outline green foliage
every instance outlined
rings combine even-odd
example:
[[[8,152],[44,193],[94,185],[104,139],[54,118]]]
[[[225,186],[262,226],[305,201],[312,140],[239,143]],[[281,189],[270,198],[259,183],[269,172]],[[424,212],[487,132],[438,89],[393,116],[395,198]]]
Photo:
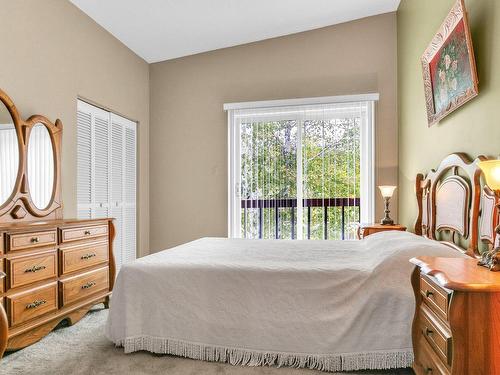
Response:
[[[360,155],[360,118],[347,118],[325,121],[309,120],[302,122],[302,152],[303,198],[326,198],[359,197]],[[283,121],[257,122],[241,124],[241,199],[280,199],[297,197],[297,174],[298,126],[295,120]],[[340,207],[329,207],[328,212],[328,238],[339,238],[341,230],[341,222]],[[323,217],[324,213],[323,208],[312,208],[311,213],[311,238],[324,238]],[[247,237],[258,237],[258,210],[247,210],[246,223],[242,212],[242,229],[247,231]],[[291,238],[291,208],[282,208],[279,213],[280,219],[280,238]],[[264,209],[264,238],[274,238],[275,228],[274,209]],[[357,208],[347,208],[346,213],[346,224],[358,220]],[[307,210],[304,208],[304,230],[307,230]]]

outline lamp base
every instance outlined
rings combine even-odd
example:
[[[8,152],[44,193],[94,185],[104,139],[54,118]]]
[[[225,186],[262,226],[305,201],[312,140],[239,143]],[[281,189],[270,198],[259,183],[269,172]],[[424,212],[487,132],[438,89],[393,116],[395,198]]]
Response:
[[[500,271],[500,243],[496,244],[498,239],[500,235],[500,225],[497,225],[495,229],[495,235],[493,239],[493,248],[497,244],[497,247],[489,251],[482,254],[481,258],[478,263],[478,265],[483,266],[487,268],[491,271]],[[496,207],[498,215],[500,216],[500,191],[495,191],[496,203]],[[500,221],[500,217],[496,218],[496,222]]]
[[[382,219],[380,223],[382,225],[394,225],[394,221],[392,219],[385,217],[387,218]]]
[[[381,221],[381,225],[393,225],[394,223],[394,221],[390,218],[389,213],[390,215],[389,205],[390,197],[384,197],[385,210],[384,211],[385,216],[384,217]]]
[[[487,268],[491,271],[500,271],[500,247],[496,248],[483,254],[478,264],[478,265],[483,266]]]

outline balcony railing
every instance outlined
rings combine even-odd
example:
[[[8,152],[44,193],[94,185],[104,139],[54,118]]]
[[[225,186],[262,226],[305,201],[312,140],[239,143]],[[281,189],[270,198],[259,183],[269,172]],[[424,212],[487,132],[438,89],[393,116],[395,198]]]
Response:
[[[297,199],[242,199],[241,202],[242,215],[243,237],[247,238],[249,216],[250,210],[258,210],[258,238],[264,238],[264,209],[273,210],[274,238],[278,239],[283,238],[280,234],[280,220],[282,220],[280,213],[280,209],[289,209],[289,218],[286,219],[290,221],[291,236],[292,240],[296,238],[296,217]],[[346,209],[355,209],[355,221],[359,223],[360,219],[360,198],[314,198],[312,199],[303,199],[304,215],[308,220],[303,224],[307,228],[306,235],[307,239],[311,239],[312,215],[313,208],[323,208],[322,216],[323,234],[324,239],[329,239],[329,208],[340,208],[340,236],[343,241],[346,237]],[[352,223],[352,211],[348,215]]]

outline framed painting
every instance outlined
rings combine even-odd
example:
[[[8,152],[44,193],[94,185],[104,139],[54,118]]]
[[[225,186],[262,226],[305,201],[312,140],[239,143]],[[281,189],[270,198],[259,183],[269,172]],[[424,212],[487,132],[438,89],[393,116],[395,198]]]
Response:
[[[422,65],[427,112],[428,125],[432,126],[450,113],[478,95],[478,81],[471,36],[464,1],[458,0],[453,7],[421,58]]]

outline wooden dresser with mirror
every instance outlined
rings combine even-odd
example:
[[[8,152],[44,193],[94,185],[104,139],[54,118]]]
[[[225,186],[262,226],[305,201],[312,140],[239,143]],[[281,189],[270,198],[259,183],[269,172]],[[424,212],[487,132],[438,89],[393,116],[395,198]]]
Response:
[[[103,302],[107,308],[113,286],[115,274],[115,264],[113,254],[113,242],[115,231],[112,219],[79,220],[62,218],[61,185],[61,158],[62,124],[58,119],[54,124],[43,116],[35,115],[23,120],[9,97],[0,89],[0,341],[0,359],[5,350],[15,350],[34,343],[47,334],[64,319],[73,324],[83,317],[93,305]]]

